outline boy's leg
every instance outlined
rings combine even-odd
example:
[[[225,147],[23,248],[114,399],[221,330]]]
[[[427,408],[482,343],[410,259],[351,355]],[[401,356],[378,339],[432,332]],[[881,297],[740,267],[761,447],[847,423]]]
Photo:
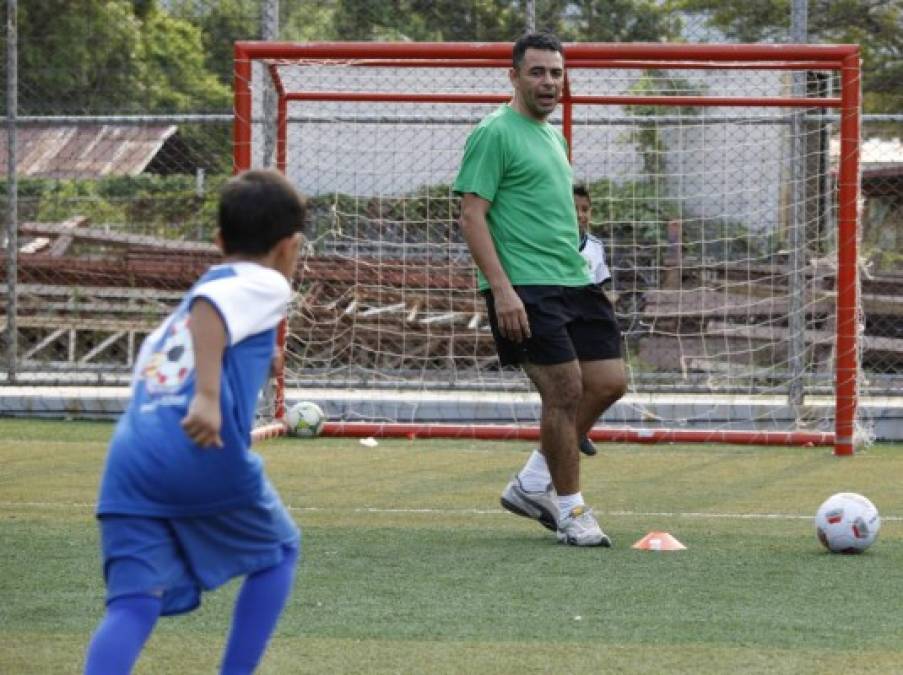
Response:
[[[109,602],[105,615],[94,634],[87,650],[85,669],[85,675],[128,675],[136,661],[160,614],[162,601],[160,597],[142,594],[118,597]]]
[[[274,566],[247,576],[237,599],[221,670],[222,675],[241,675],[253,673],[263,653],[291,591],[299,550],[297,546],[283,546],[284,556],[282,562]]]

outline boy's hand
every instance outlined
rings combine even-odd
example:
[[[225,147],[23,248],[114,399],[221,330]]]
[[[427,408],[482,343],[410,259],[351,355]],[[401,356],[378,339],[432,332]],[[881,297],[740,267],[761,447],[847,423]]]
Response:
[[[181,426],[194,443],[202,447],[210,447],[223,448],[223,443],[220,435],[221,419],[219,401],[202,393],[197,393],[192,400],[187,414],[181,422]]]

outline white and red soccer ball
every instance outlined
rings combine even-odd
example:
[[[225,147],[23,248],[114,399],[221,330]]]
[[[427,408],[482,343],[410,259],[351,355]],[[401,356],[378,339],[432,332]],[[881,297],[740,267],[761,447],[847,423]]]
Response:
[[[860,494],[845,492],[832,495],[820,506],[815,517],[816,533],[820,542],[831,552],[849,554],[860,553],[868,548],[875,540],[880,529],[880,517],[877,509],[871,501]]]

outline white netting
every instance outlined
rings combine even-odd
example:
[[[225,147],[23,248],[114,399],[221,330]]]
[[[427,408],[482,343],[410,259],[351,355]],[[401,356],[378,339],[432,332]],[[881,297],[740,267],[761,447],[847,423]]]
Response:
[[[612,293],[623,329],[631,392],[604,419],[619,425],[830,430],[833,420],[833,377],[836,189],[827,146],[836,129],[816,107],[601,105],[576,103],[573,108],[572,145],[575,178],[589,187],[593,200],[593,232],[604,240],[613,272]],[[450,191],[469,130],[499,103],[302,100],[287,103],[285,171],[312,199],[310,240],[286,342],[287,391],[302,386],[328,406],[332,417],[401,421],[536,422],[536,406],[521,372],[499,370],[482,299],[475,290],[473,265],[456,225],[458,200]],[[663,70],[578,68],[567,72],[572,96],[665,95],[788,97],[795,94],[827,95],[831,77],[774,70]],[[351,93],[510,95],[505,68],[368,66],[364,63],[279,63],[271,65],[286,93],[346,92]],[[253,84],[252,164],[264,165],[263,89],[272,86],[269,69],[258,63]],[[563,124],[562,108],[550,120]]]

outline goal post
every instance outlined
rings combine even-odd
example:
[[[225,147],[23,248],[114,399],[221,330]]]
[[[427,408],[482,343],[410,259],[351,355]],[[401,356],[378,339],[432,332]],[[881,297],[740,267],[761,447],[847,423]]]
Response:
[[[574,44],[565,44],[566,80],[561,104],[551,119],[568,141],[575,178],[588,186],[593,199],[592,232],[604,241],[613,273],[611,292],[622,327],[630,391],[590,433],[594,439],[834,445],[836,455],[852,454],[862,434],[856,422],[859,377],[857,235],[859,179],[859,49],[854,45]],[[283,359],[268,433],[278,433],[285,399],[317,399],[331,417],[326,434],[535,438],[537,403],[522,372],[499,370],[472,264],[456,226],[458,200],[451,190],[467,134],[484,115],[510,99],[510,43],[304,43],[238,42],[234,48],[234,170],[275,164],[311,199],[311,229],[284,338]],[[825,137],[839,136],[840,154],[836,167],[828,164]],[[277,100],[275,119],[268,119],[262,101],[269,90]],[[275,158],[265,157],[267,127],[276,133]],[[816,76],[829,83],[825,88],[790,86]]]

